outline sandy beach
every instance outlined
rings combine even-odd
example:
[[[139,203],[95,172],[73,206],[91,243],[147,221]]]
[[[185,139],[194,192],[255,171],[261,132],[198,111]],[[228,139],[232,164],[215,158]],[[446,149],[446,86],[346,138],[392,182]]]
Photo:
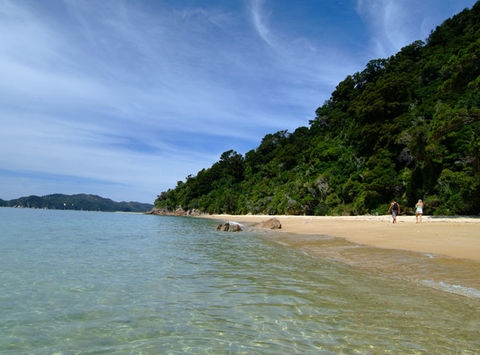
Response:
[[[480,218],[470,217],[445,217],[423,216],[423,223],[415,223],[415,216],[399,216],[397,224],[391,224],[391,216],[277,216],[255,215],[211,215],[205,217],[226,221],[233,221],[245,224],[251,224],[264,221],[274,217],[280,220],[283,228],[278,232],[279,238],[300,244],[302,239],[294,235],[313,236],[325,235],[344,238],[351,242],[380,248],[406,250],[471,260],[480,261]],[[309,238],[306,247],[310,248],[315,246],[315,239]]]

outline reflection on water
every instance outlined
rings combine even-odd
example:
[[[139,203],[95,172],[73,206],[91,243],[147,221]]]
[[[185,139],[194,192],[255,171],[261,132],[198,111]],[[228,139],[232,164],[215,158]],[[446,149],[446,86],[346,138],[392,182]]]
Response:
[[[388,251],[375,252],[346,244],[341,240],[329,238],[323,250],[332,249],[321,257],[313,257],[298,249],[284,247],[248,232],[236,233],[216,232],[214,221],[167,217],[64,211],[45,211],[0,209],[0,232],[2,282],[0,286],[0,353],[73,353],[77,352],[214,354],[219,353],[374,353],[388,351],[399,353],[426,352],[430,353],[479,352],[480,300],[439,291],[423,285],[404,281],[404,272],[397,278],[378,271],[386,261],[365,265],[361,260],[389,258]],[[355,260],[350,263],[340,262],[341,258]]]

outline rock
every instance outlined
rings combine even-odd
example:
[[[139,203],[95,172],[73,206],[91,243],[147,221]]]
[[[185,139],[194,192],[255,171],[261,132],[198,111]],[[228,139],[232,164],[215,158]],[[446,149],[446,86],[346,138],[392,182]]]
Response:
[[[231,232],[239,232],[243,230],[241,225],[237,223],[233,222],[228,222],[221,224],[217,225],[216,230],[220,231]]]
[[[238,232],[242,231],[242,229],[240,225],[238,224],[230,224],[229,227],[228,231],[231,232]]]
[[[186,212],[186,215],[189,216],[195,217],[203,215],[202,214],[202,212],[200,210],[196,209],[191,209]]]
[[[260,223],[259,226],[260,228],[271,229],[281,229],[281,225],[280,221],[276,218],[272,218],[268,220]]]
[[[147,212],[146,213],[146,214],[159,215],[165,216],[166,215],[171,215],[172,213],[168,211],[169,210],[163,208],[161,209],[157,208],[153,208],[151,211]]]
[[[179,206],[175,211],[169,210],[165,208],[154,208],[150,211],[149,212],[145,212],[145,214],[155,215],[168,216],[190,216],[195,217],[205,215],[201,211],[197,209],[193,209],[186,211],[181,207],[183,206]]]
[[[176,216],[185,216],[186,214],[186,213],[180,205],[176,210],[175,213]]]
[[[181,206],[174,211],[169,210],[165,208],[154,208],[150,211],[145,213],[147,214],[165,216],[184,216],[188,214],[183,210],[183,209]]]

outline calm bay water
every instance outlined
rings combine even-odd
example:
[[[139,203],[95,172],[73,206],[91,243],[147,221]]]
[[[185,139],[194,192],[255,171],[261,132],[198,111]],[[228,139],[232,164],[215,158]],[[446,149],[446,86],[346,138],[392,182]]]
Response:
[[[308,256],[301,251],[280,246],[252,232],[228,233],[215,231],[216,222],[209,220],[111,213],[0,208],[0,354],[33,353],[158,353],[191,354],[240,353],[280,354],[299,353],[377,353],[389,350],[395,353],[430,353],[480,353],[480,300],[448,293],[367,271],[325,258]]]

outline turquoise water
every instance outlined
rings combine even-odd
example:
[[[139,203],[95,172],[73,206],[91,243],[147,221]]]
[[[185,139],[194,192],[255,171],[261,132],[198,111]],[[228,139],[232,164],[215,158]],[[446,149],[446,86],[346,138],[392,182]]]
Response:
[[[388,277],[278,245],[252,232],[228,233],[215,231],[216,222],[208,220],[128,214],[0,208],[0,354],[96,353],[191,354],[241,353],[278,354],[303,353],[418,353],[480,353],[480,299],[460,296]]]

